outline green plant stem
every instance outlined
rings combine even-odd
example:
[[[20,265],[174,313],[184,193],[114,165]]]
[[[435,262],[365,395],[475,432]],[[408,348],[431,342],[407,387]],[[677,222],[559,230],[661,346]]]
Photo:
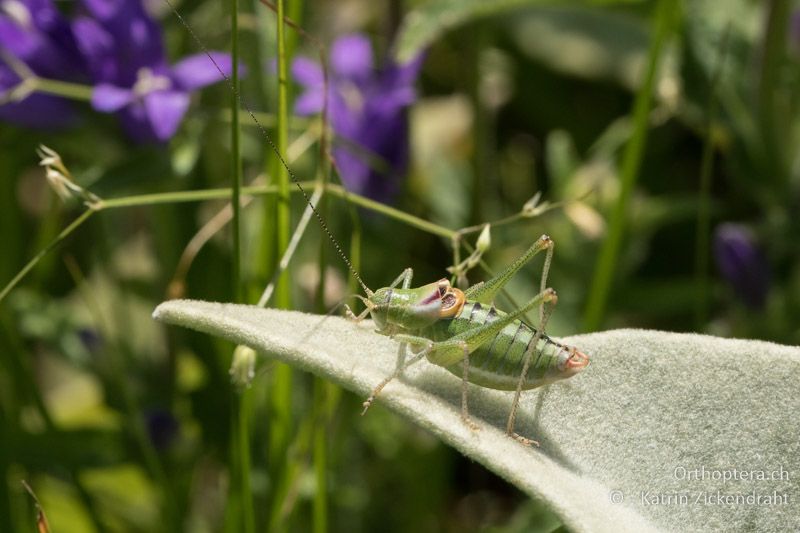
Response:
[[[327,192],[344,200],[350,203],[370,210],[400,221],[421,230],[447,239],[451,239],[456,234],[456,230],[452,230],[431,222],[425,220],[392,207],[345,190],[342,186],[335,184],[328,184],[326,188]]]
[[[230,0],[231,20],[231,56],[232,60],[230,113],[231,121],[231,149],[232,181],[233,185],[231,193],[232,219],[232,280],[234,301],[243,302],[244,289],[241,279],[241,192],[243,185],[240,134],[240,117],[239,36],[238,0]],[[238,461],[232,459],[231,468],[238,468],[239,494],[241,502],[243,532],[248,533],[255,533],[255,518],[253,504],[252,485],[250,475],[250,443],[249,412],[250,396],[249,391],[243,389],[236,403],[237,415],[235,421],[237,432],[235,440],[237,444]]]
[[[82,101],[90,101],[92,97],[93,87],[87,85],[46,78],[36,77],[31,79],[31,91]],[[262,112],[246,110],[246,119],[241,123],[241,109],[238,98],[234,95],[235,102],[230,109],[219,110],[220,118],[224,121],[233,122],[235,113],[239,117],[240,124],[247,127],[255,126],[272,127],[276,125],[278,119],[274,114]],[[308,127],[310,119],[303,117],[291,117],[290,127],[298,129],[304,129]],[[233,81],[233,72],[230,79]],[[238,71],[238,64],[235,69]]]
[[[69,236],[72,232],[96,212],[92,209],[88,209],[65,228],[49,243],[26,264],[3,289],[0,293],[0,301],[2,301],[7,295],[27,274],[35,265],[64,239]]]
[[[758,89],[758,116],[766,178],[771,179],[778,187],[779,195],[785,191],[789,172],[786,151],[787,113],[782,101],[784,96],[780,88],[786,65],[787,35],[791,6],[789,0],[772,0],[765,5],[767,16],[764,32],[764,42],[761,57],[761,68]]]
[[[231,173],[232,187],[231,194],[232,216],[232,281],[234,297],[234,301],[241,302],[243,293],[240,281],[241,241],[241,205],[240,201],[242,184],[240,137],[239,100],[239,90],[240,86],[239,73],[239,46],[238,23],[238,0],[230,0],[232,35],[231,53],[232,69],[230,83],[232,87],[230,108],[231,116]]]
[[[656,13],[654,36],[649,50],[645,78],[636,96],[634,107],[634,132],[624,151],[621,169],[621,190],[610,217],[608,234],[602,245],[590,289],[583,322],[583,331],[594,331],[598,329],[604,316],[621,245],[628,218],[628,207],[634,186],[637,180],[648,133],[648,118],[662,50],[670,33],[676,6],[676,0],[659,0]]]
[[[328,439],[329,423],[331,414],[335,408],[336,403],[333,397],[336,393],[332,390],[337,386],[321,378],[315,377],[313,382],[314,398],[314,404],[313,455],[314,471],[316,485],[313,502],[313,533],[326,533],[328,529],[328,483],[327,479],[328,461]]]
[[[278,364],[273,373],[272,387],[270,393],[270,415],[268,453],[271,474],[276,487],[287,486],[289,471],[287,467],[287,457],[292,429],[291,396],[293,372],[288,365]],[[284,19],[285,15],[285,1],[277,0],[276,5],[277,68],[278,74],[277,99],[278,103],[277,117],[276,146],[278,154],[287,154],[288,140],[288,62]],[[274,175],[279,189],[276,213],[276,240],[278,253],[281,254],[289,245],[291,229],[290,212],[290,184],[288,170],[275,155]],[[290,285],[288,273],[285,269],[277,278],[275,303],[277,308],[291,309]],[[277,512],[284,507],[285,491],[276,491],[273,495],[272,512]],[[269,519],[281,531],[286,529],[285,519],[275,523],[273,514]]]
[[[94,203],[90,207],[63,230],[25,265],[0,292],[1,302],[8,294],[42,258],[55,248],[68,236],[94,214],[102,211],[133,207],[216,200],[230,198],[232,189],[228,188],[135,195],[110,199],[102,199]],[[338,184],[327,183],[324,187],[325,191],[351,205],[361,207],[399,221],[425,232],[451,240],[461,230],[452,230],[346,190]],[[360,229],[356,223],[358,219],[354,213],[353,217],[354,225],[350,255],[353,266],[357,271],[360,255]],[[274,185],[242,187],[242,195],[257,196],[278,195],[278,187]],[[302,181],[301,184],[306,190],[316,185],[317,181]],[[299,193],[298,188],[290,189],[290,193]]]
[[[696,287],[695,312],[695,327],[696,331],[702,331],[708,318],[709,282],[710,216],[710,194],[713,168],[714,152],[713,126],[716,115],[717,105],[716,90],[722,74],[729,32],[729,26],[723,35],[720,45],[716,66],[709,84],[709,93],[707,103],[707,112],[704,144],[701,163],[696,235],[695,262],[695,283]]]
[[[472,168],[473,172],[471,196],[471,208],[469,218],[469,224],[480,224],[484,219],[484,201],[486,194],[489,170],[493,164],[492,155],[494,141],[491,136],[490,111],[484,103],[482,96],[482,82],[481,55],[491,44],[489,37],[490,33],[485,25],[479,25],[471,32],[469,40],[470,44],[468,49],[472,62],[476,67],[471,69],[470,91],[470,97],[474,111],[474,122],[473,130],[474,145],[472,157]]]
[[[242,512],[243,530],[247,533],[255,533],[255,517],[253,504],[251,476],[251,453],[250,416],[252,400],[252,391],[247,388],[240,392],[238,399],[238,436],[237,440],[239,460],[238,464],[242,496]]]
[[[93,208],[98,211],[109,209],[139,206],[148,206],[162,204],[172,204],[214,200],[230,199],[232,195],[232,188],[217,188],[191,191],[183,191],[138,195],[100,200]],[[240,190],[242,196],[251,196],[274,195],[278,193],[278,187],[274,185],[243,186]],[[312,188],[316,182],[308,180],[299,183],[304,187]]]
[[[51,95],[59,96],[76,100],[89,101],[92,99],[93,87],[80,84],[67,82],[59,80],[42,78],[34,78],[34,90]]]
[[[285,13],[283,0],[277,0],[277,21],[278,75],[277,152],[281,154],[287,153],[288,143],[288,123],[289,119],[288,106],[288,62],[284,21]],[[290,189],[290,181],[288,170],[280,163],[276,176],[279,189],[277,212],[278,250],[282,251],[286,249],[289,243],[291,230]],[[283,272],[278,281],[276,300],[279,307],[288,309],[291,305],[288,273]]]
[[[695,330],[701,331],[708,317],[708,273],[710,237],[710,193],[713,165],[714,144],[712,139],[711,124],[710,119],[707,137],[704,144],[701,165],[696,234],[695,261],[695,283],[696,289],[695,312]]]

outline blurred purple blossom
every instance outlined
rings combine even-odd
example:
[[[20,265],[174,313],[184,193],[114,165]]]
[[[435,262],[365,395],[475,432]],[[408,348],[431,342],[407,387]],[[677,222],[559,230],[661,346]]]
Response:
[[[50,0],[0,0],[0,98],[16,87],[22,80],[15,68],[20,65],[39,76],[70,81],[86,80],[85,62],[79,52],[69,24]],[[23,100],[0,105],[0,119],[32,127],[52,127],[63,126],[73,118],[71,106],[66,99],[44,94],[32,94]]]
[[[231,72],[231,59],[226,53],[210,52],[217,66],[203,54],[187,57],[171,67],[167,61],[160,27],[145,10],[140,0],[81,0],[71,21],[65,20],[49,0],[0,0],[0,49],[40,76],[61,80],[87,80],[95,85],[91,104],[97,111],[117,113],[129,135],[137,141],[166,141],[174,135],[188,107],[191,92],[221,80],[220,70],[227,75]],[[35,126],[50,126],[63,117],[64,109],[55,104],[65,104],[64,100],[35,93],[21,102],[0,107],[0,116]],[[0,64],[0,91],[14,87],[20,80],[10,65]]]
[[[100,112],[117,112],[129,135],[138,141],[166,141],[175,134],[187,109],[192,91],[222,80],[219,70],[205,54],[193,55],[170,67],[166,58],[160,26],[147,14],[139,0],[82,0],[88,15],[77,17],[72,24],[80,49],[87,61],[92,77],[96,84],[91,105]],[[217,52],[210,53],[224,75],[229,75],[231,70],[230,56]]]
[[[328,97],[329,118],[333,130],[339,139],[333,153],[343,181],[349,189],[376,199],[385,200],[397,192],[399,183],[408,166],[408,123],[405,109],[415,101],[416,94],[413,86],[422,64],[422,55],[401,66],[388,60],[382,69],[374,69],[372,47],[367,37],[359,34],[341,36],[331,46]],[[324,98],[323,73],[321,66],[306,58],[297,58],[292,65],[293,78],[306,89],[296,100],[295,111],[301,115],[309,115],[323,111]]]
[[[178,434],[180,425],[177,419],[168,411],[160,409],[152,409],[145,413],[145,422],[149,438],[157,450],[162,451],[167,450]]]
[[[800,56],[800,8],[794,10],[790,16],[789,27],[789,46],[793,53]]]
[[[725,223],[716,228],[714,236],[714,253],[717,265],[724,278],[728,281],[741,300],[749,307],[753,309],[763,309],[765,304],[770,284],[770,271],[767,259],[763,251],[759,246],[751,230],[745,226],[732,223]]]
[[[102,347],[104,342],[102,337],[96,329],[88,327],[84,327],[79,329],[77,333],[80,340],[84,347],[91,353],[97,353]]]
[[[135,81],[129,85],[118,85],[114,83],[100,83],[96,85],[92,98],[92,105],[96,110],[106,112],[118,112],[127,132],[137,141],[166,141],[175,134],[189,105],[191,91],[222,80],[218,70],[204,53],[188,57],[171,67],[162,66],[156,69],[142,67],[137,71]],[[216,63],[226,76],[230,74],[232,64],[229,55],[217,52],[210,52]]]

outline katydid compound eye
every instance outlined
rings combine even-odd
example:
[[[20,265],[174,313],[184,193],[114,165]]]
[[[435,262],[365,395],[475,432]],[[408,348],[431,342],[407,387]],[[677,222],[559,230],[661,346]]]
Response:
[[[438,289],[440,297],[444,297],[450,287],[450,283],[447,279],[443,279],[439,281]]]

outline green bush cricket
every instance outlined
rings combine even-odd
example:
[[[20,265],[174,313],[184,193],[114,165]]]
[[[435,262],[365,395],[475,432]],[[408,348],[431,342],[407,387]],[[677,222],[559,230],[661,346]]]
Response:
[[[557,300],[556,292],[546,285],[555,242],[544,234],[520,257],[494,278],[474,285],[464,291],[452,286],[447,278],[412,289],[413,270],[409,267],[388,286],[373,292],[365,284],[341,248],[309,196],[263,126],[245,104],[246,109],[299,190],[330,241],[364,291],[367,297],[358,296],[367,308],[358,316],[345,304],[346,315],[353,321],[361,321],[369,315],[376,325],[376,332],[398,340],[403,357],[395,372],[377,385],[364,403],[363,415],[380,392],[390,381],[400,376],[405,369],[424,358],[462,378],[462,418],[470,428],[478,428],[469,418],[467,400],[467,383],[498,390],[516,390],[506,426],[507,434],[526,445],[539,444],[514,432],[514,425],[521,391],[535,388],[576,374],[588,365],[589,357],[578,349],[552,340],[543,332],[548,318]],[[496,309],[492,303],[495,296],[518,271],[542,250],[546,252],[539,293],[519,308],[509,313]],[[540,308],[538,329],[523,321],[524,315],[536,307]],[[173,6],[173,11],[215,65],[214,60]],[[291,244],[280,263],[277,275],[286,265],[293,250]],[[405,356],[409,346],[418,349],[407,362]],[[259,304],[265,304],[271,293],[271,283]],[[217,65],[220,75],[230,84],[230,80]],[[241,104],[240,96],[231,86]]]
[[[589,364],[588,356],[576,348],[556,342],[543,333],[551,309],[557,300],[555,290],[545,287],[554,244],[548,236],[543,235],[520,257],[494,278],[474,285],[463,291],[455,287],[446,279],[411,289],[413,270],[407,269],[388,287],[367,293],[364,312],[357,316],[347,307],[348,317],[358,321],[370,315],[376,326],[376,331],[402,342],[401,350],[405,351],[408,345],[419,348],[408,361],[400,364],[394,373],[379,384],[364,403],[364,413],[385,385],[402,373],[405,368],[425,358],[432,363],[443,367],[462,378],[462,418],[471,427],[476,427],[469,418],[467,403],[467,382],[497,390],[516,390],[506,428],[507,434],[527,445],[538,443],[514,433],[514,424],[521,391],[535,388],[574,375]],[[546,251],[540,293],[510,314],[495,308],[492,302],[497,293],[517,271],[541,251]],[[524,313],[540,306],[540,326],[536,329],[522,320]]]

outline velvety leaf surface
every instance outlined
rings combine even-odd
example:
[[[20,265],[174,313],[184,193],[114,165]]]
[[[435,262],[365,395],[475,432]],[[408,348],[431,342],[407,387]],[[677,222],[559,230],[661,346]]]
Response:
[[[542,0],[433,0],[422,4],[407,14],[399,31],[394,52],[397,60],[402,63],[414,57],[440,38],[447,32],[461,25],[473,22],[483,17],[498,15],[532,6],[552,4],[552,1]],[[576,4],[607,4],[636,2],[640,0],[585,0],[572,2]]]
[[[800,349],[767,343],[641,330],[617,330],[566,339],[591,355],[592,364],[581,374],[541,390],[524,393],[516,427],[521,434],[540,440],[541,448],[527,448],[503,434],[512,394],[470,386],[470,408],[480,431],[471,431],[460,420],[460,380],[443,369],[423,361],[386,387],[378,400],[532,495],[548,503],[572,531],[788,531],[800,528],[800,493],[796,477],[800,472],[800,393]],[[157,320],[190,328],[253,347],[260,352],[333,381],[364,396],[392,371],[397,361],[397,342],[372,332],[370,322],[357,325],[338,318],[236,305],[193,301],[170,301],[159,306],[153,314]]]

